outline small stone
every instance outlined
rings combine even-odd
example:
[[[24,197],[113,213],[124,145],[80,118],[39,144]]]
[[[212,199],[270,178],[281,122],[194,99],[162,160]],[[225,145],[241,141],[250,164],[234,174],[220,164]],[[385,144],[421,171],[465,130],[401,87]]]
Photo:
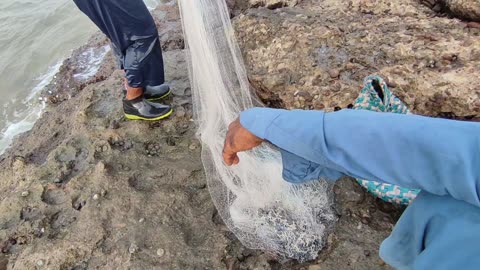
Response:
[[[44,261],[42,260],[38,260],[36,263],[37,266],[42,267],[44,265]]]
[[[139,223],[143,223],[145,220],[145,218],[141,218],[140,220],[139,218]]]
[[[198,148],[197,147],[196,144],[192,143],[193,144],[190,144],[189,148],[190,150],[194,150]]]
[[[367,217],[362,217],[361,219],[361,223],[367,225],[370,223],[370,219]]]
[[[29,191],[23,191],[21,194],[22,197],[27,197],[29,195]]]
[[[126,143],[125,141],[123,148],[124,150],[128,150],[132,148],[133,147],[133,143],[131,141],[127,141]]]
[[[132,243],[129,248],[129,252],[130,254],[134,254],[137,250],[138,248],[136,244]]]
[[[310,265],[308,268],[308,270],[321,270],[321,266],[319,265]]]
[[[176,117],[181,118],[185,116],[186,115],[186,111],[185,111],[184,107],[181,106],[177,108],[176,111]]]
[[[363,226],[362,227],[362,223],[359,223],[357,227],[358,230],[362,230]]]
[[[62,182],[61,179],[57,178],[53,180],[54,183],[58,183],[57,184]]]
[[[103,197],[106,196],[107,192],[106,190],[102,190],[101,193],[102,198]]]
[[[330,69],[328,72],[331,78],[338,78],[340,74],[339,70],[335,69]]]
[[[480,29],[480,23],[476,22],[468,22],[466,25],[467,28],[476,28]]]
[[[443,56],[442,55],[442,59],[450,62],[456,62],[454,61],[458,60],[458,56],[455,54],[448,54]]]
[[[107,145],[103,145],[102,148],[102,152],[106,152],[108,149]]]
[[[165,250],[161,248],[159,248],[156,253],[158,253],[156,254],[160,257],[163,257],[165,253]]]
[[[12,165],[13,169],[17,171],[19,170],[23,170],[26,164],[24,158],[19,156],[18,156],[16,157],[15,157],[13,162]]]
[[[364,255],[367,257],[369,257],[371,254],[369,250],[364,250]]]
[[[99,195],[98,194],[94,194],[93,196],[93,200],[98,200],[99,199]]]

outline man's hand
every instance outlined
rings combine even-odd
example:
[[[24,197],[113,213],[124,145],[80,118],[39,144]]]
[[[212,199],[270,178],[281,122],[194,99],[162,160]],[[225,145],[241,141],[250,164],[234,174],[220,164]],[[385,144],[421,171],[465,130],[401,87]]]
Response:
[[[240,160],[237,153],[249,150],[254,148],[260,145],[264,141],[250,132],[241,125],[239,117],[235,121],[230,124],[224,144],[223,155],[224,162],[229,166],[238,164]]]

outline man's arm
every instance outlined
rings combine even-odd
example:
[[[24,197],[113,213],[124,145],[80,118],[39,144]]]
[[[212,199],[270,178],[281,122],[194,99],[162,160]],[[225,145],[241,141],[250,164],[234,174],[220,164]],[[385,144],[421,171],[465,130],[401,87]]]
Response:
[[[331,113],[326,113],[319,111],[291,111],[260,108],[255,108],[242,113],[240,117],[240,127],[248,130],[250,134],[259,140],[267,140],[282,149],[284,158],[288,156],[295,164],[291,166],[284,163],[293,174],[295,182],[310,180],[337,172],[359,178],[389,183],[411,188],[418,188],[437,195],[448,195],[480,207],[479,193],[480,189],[480,124],[474,123],[430,118],[426,117],[355,110],[347,110]],[[231,150],[227,145],[227,153],[244,151],[249,149]],[[284,172],[284,176],[292,175]]]

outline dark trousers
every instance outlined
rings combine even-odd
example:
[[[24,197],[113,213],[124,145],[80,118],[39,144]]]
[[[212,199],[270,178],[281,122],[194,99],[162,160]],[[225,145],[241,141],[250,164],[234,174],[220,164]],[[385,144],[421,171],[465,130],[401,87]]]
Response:
[[[147,8],[142,0],[74,0],[75,3],[82,12],[86,14],[111,41],[112,48],[117,58],[120,68],[125,70],[128,82],[131,87],[144,87],[148,85],[154,86],[164,83],[164,71],[162,54],[157,29],[153,19]]]

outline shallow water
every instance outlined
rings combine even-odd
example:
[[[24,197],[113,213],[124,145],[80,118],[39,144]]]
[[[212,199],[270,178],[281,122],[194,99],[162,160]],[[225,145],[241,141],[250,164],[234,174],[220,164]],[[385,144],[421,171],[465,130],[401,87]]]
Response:
[[[44,105],[38,101],[38,94],[50,81],[57,71],[63,59],[69,56],[72,50],[84,44],[97,29],[76,7],[72,0],[45,0],[41,1],[25,0],[0,0],[0,7],[0,58],[0,80],[2,84],[0,91],[0,155],[8,146],[15,135],[30,129],[41,114]],[[161,0],[144,0],[150,9],[156,6]]]

